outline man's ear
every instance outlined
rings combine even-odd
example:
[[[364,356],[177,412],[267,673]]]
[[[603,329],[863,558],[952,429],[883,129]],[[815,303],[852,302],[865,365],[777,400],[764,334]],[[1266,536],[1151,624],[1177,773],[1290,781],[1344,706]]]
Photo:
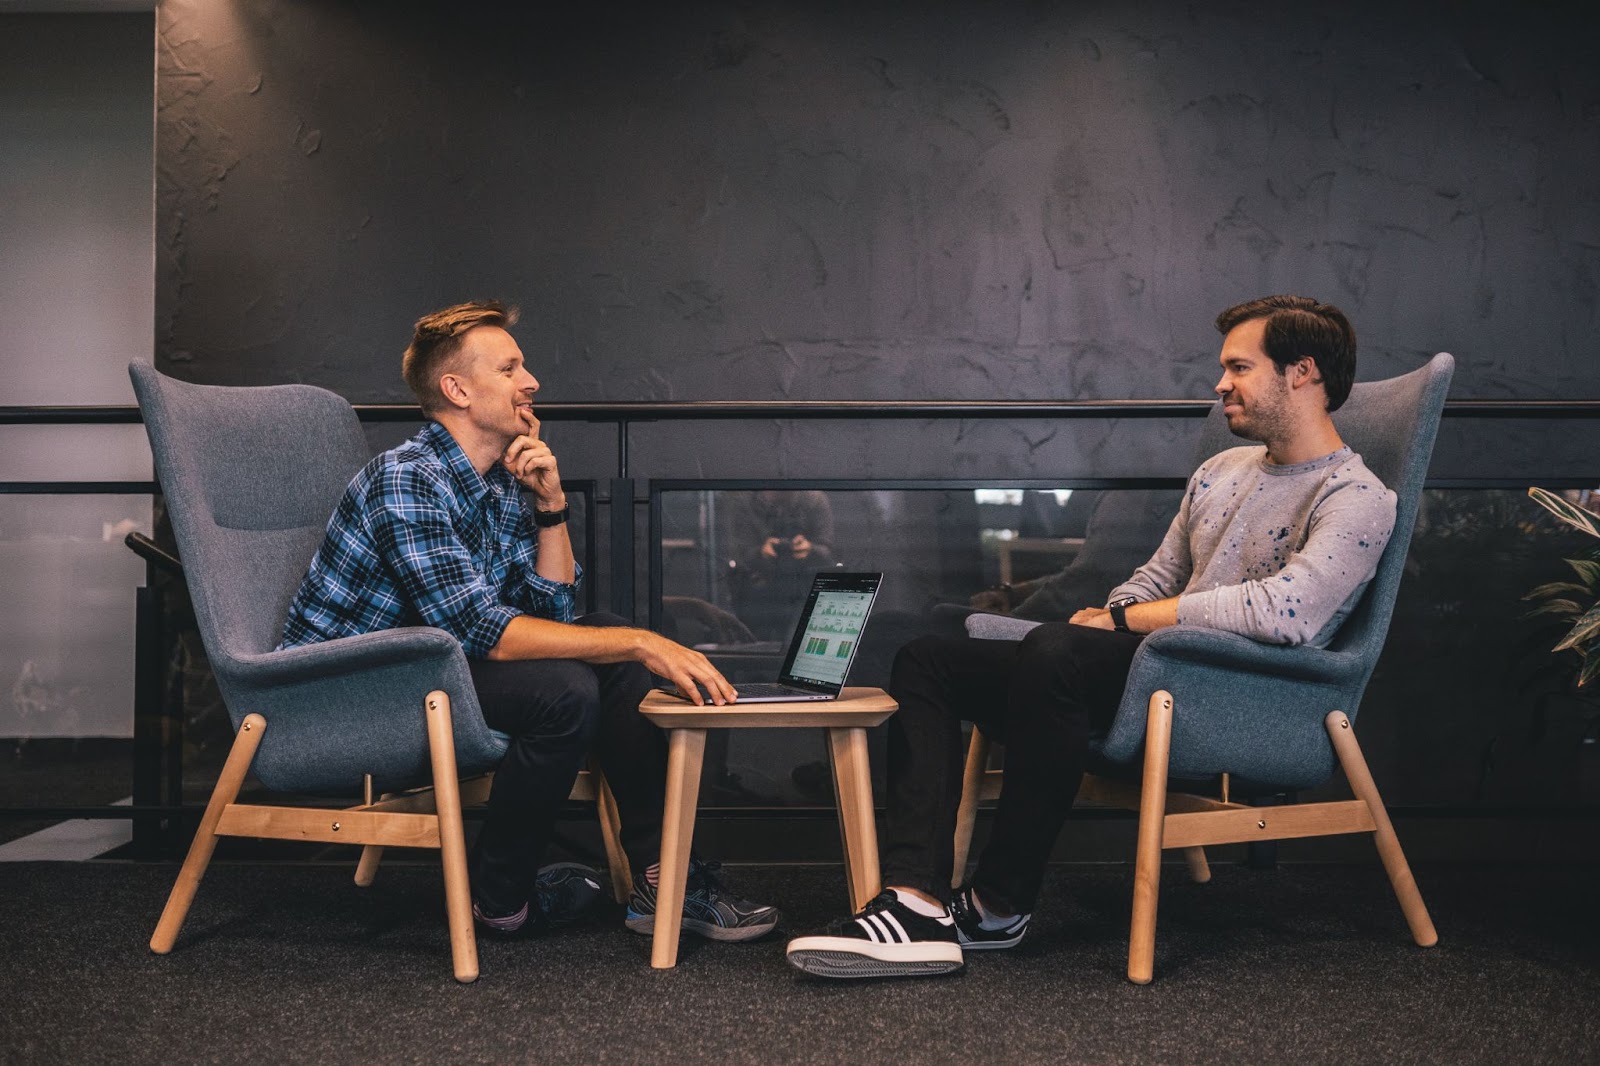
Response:
[[[1316,362],[1311,356],[1304,356],[1289,366],[1289,370],[1292,376],[1291,386],[1300,387],[1306,385],[1321,385],[1323,380]]]
[[[439,381],[440,392],[448,403],[459,409],[464,409],[470,406],[470,397],[460,376],[453,373],[447,373],[442,375]]]

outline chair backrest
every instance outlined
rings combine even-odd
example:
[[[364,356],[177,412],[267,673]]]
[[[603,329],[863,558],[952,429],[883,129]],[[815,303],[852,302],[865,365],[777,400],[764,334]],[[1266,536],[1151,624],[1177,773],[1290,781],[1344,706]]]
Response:
[[[336,394],[312,386],[224,387],[185,383],[159,373],[151,364],[136,362],[129,369],[151,443],[156,470],[181,555],[201,634],[225,698],[229,695],[230,673],[242,657],[270,652],[278,644],[289,605],[324,534],[327,521],[352,477],[369,458],[369,449],[352,406]]]

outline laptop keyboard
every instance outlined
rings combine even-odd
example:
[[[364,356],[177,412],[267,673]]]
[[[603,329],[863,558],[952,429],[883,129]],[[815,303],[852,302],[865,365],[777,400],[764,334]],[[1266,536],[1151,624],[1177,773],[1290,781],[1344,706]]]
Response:
[[[811,691],[776,683],[742,683],[735,686],[741,700],[762,697],[796,695],[811,695]]]

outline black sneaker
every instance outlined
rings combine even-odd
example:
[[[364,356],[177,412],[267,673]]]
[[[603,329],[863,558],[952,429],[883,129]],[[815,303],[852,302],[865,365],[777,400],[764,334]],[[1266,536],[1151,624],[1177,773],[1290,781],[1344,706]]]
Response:
[[[535,921],[539,928],[549,928],[569,924],[581,916],[602,893],[597,871],[587,866],[572,861],[542,866],[536,877],[533,903],[537,910]]]
[[[774,906],[758,904],[729,894],[718,874],[720,863],[691,860],[684,900],[681,929],[718,941],[748,941],[772,932],[782,915]],[[654,934],[658,891],[641,874],[635,877],[624,923],[629,930],[642,934]]]
[[[596,871],[584,865],[568,862],[552,864],[541,868],[536,876],[533,898],[516,911],[508,914],[494,914],[481,900],[473,899],[472,913],[478,927],[490,936],[513,937],[541,931],[570,923],[579,917],[601,893]]]
[[[965,965],[954,920],[946,914],[936,918],[920,915],[901,903],[893,890],[886,890],[870,902],[857,916],[830,924],[824,934],[791,939],[787,948],[787,960],[798,969],[815,976],[841,978],[939,975],[959,970]]]
[[[510,914],[496,915],[488,912],[480,901],[474,900],[472,904],[472,914],[476,924],[487,935],[501,937],[509,937],[519,934],[526,926],[531,909],[528,903],[524,903],[520,909]]]
[[[959,942],[964,950],[1003,949],[1013,947],[1024,938],[1032,913],[1017,915],[1007,921],[1005,925],[996,929],[983,929],[971,886],[966,884],[952,895],[950,912],[954,920]]]

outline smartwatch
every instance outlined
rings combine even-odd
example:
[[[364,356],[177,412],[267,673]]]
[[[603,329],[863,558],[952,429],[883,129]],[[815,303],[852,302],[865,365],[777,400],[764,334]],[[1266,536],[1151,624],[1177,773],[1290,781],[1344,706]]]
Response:
[[[535,526],[542,529],[557,526],[567,522],[570,514],[570,503],[557,511],[544,511],[536,509],[533,512],[533,519]]]
[[[1139,601],[1133,596],[1126,596],[1111,602],[1108,606],[1109,613],[1116,631],[1126,633],[1131,632],[1126,619],[1126,608]]]

